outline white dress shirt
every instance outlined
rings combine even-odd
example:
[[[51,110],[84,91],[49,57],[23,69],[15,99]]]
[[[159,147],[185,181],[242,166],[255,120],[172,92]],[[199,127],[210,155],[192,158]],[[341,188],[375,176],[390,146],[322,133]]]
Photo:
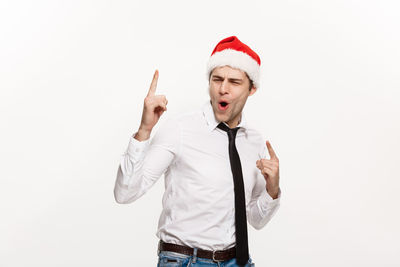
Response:
[[[165,190],[162,201],[163,209],[160,217],[156,235],[165,242],[178,244],[210,250],[220,250],[229,248],[235,245],[235,222],[233,178],[230,163],[228,146],[229,140],[226,132],[216,127],[219,123],[215,118],[209,99],[200,110],[192,112],[173,116],[162,123],[152,139],[141,142],[131,137],[128,147],[121,160],[114,189],[114,195],[117,203],[131,203],[143,195],[160,177],[164,172],[165,176]],[[269,158],[264,139],[258,132],[247,125],[242,111],[241,119],[235,143],[241,160],[245,190],[247,219],[250,225],[257,229],[262,229],[278,210],[281,193],[279,189],[278,199],[272,199],[267,192],[265,179],[256,165],[257,160],[263,158]]]

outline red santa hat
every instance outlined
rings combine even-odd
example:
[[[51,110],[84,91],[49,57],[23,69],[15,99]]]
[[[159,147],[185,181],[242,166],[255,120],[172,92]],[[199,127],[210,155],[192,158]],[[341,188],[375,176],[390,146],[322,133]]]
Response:
[[[228,65],[228,66],[239,69],[247,73],[247,74],[252,81],[255,87],[258,88],[259,87],[260,65],[261,64],[260,57],[249,47],[245,44],[240,41],[236,36],[232,36],[224,39],[219,42],[214,49],[208,61],[207,66],[207,78],[209,78],[212,71],[215,67],[224,66]]]

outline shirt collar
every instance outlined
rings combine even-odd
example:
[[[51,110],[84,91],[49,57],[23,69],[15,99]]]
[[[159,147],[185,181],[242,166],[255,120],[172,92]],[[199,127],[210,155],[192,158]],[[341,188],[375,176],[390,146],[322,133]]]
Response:
[[[207,100],[204,104],[202,110],[203,110],[203,114],[207,123],[209,131],[213,131],[218,125],[221,122],[216,120],[211,103],[211,100]],[[246,132],[247,128],[247,123],[244,114],[243,110],[242,109],[241,118],[239,124],[236,126],[243,128]],[[225,122],[224,123],[229,127]]]

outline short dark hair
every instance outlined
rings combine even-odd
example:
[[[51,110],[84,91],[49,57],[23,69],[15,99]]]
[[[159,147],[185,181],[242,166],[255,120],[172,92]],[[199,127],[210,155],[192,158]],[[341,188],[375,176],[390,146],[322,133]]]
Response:
[[[254,85],[252,80],[250,78],[246,72],[245,72],[247,77],[249,80],[250,86],[249,87],[249,91],[252,89],[253,85]]]

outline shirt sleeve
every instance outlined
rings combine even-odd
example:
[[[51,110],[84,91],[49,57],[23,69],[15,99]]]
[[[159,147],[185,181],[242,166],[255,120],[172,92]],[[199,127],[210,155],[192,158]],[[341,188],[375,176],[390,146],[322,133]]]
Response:
[[[116,201],[121,204],[127,204],[136,200],[149,190],[167,169],[176,158],[179,151],[180,141],[180,128],[177,119],[170,119],[161,124],[154,136],[151,140],[139,141],[133,137],[136,133],[131,137],[127,148],[125,152],[121,157],[114,189],[114,196]]]
[[[257,168],[256,182],[255,186],[254,186],[251,199],[247,207],[247,215],[248,221],[254,228],[258,230],[263,228],[271,219],[275,214],[279,208],[280,204],[281,194],[281,190],[279,187],[278,196],[275,200],[270,196],[266,189],[266,182],[264,177]],[[267,158],[267,150],[264,145],[260,158]]]

